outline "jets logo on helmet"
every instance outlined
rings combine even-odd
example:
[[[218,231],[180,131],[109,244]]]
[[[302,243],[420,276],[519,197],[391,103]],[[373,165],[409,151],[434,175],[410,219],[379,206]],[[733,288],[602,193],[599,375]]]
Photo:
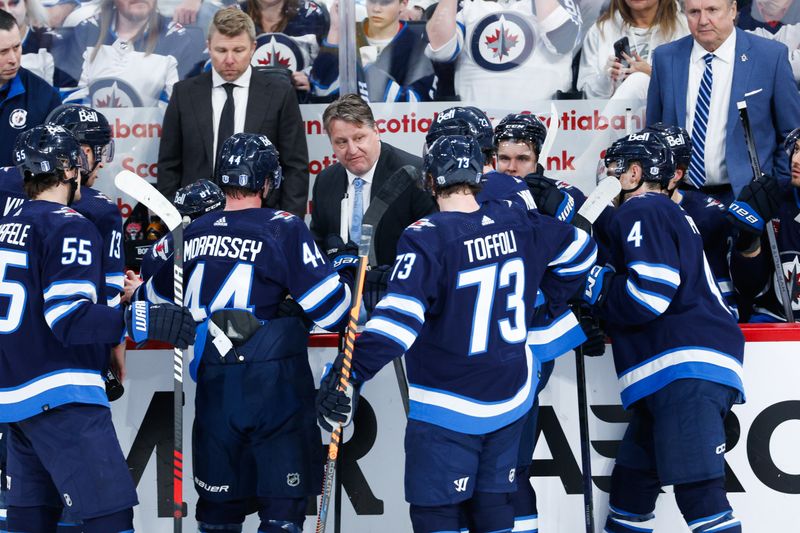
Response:
[[[479,185],[483,166],[483,155],[477,140],[467,136],[453,135],[441,137],[432,144],[425,156],[424,163],[425,175],[431,178],[425,180],[426,190],[437,189],[458,184],[464,184]],[[435,183],[430,183],[431,179]]]
[[[219,185],[240,187],[255,192],[262,190],[268,179],[271,189],[279,188],[282,180],[282,173],[280,165],[278,152],[266,136],[249,133],[237,133],[224,141],[220,154],[218,167],[215,174],[215,180]]]

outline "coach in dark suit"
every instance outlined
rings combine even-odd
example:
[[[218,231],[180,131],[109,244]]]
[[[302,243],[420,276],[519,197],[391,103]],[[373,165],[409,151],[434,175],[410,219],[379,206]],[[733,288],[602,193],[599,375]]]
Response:
[[[339,234],[343,222],[350,240],[358,242],[361,223],[375,222],[371,264],[389,265],[394,263],[397,242],[402,232],[408,225],[434,211],[434,202],[431,196],[419,188],[416,180],[422,163],[420,158],[381,142],[370,106],[357,95],[351,94],[340,98],[328,106],[323,115],[323,123],[339,162],[320,173],[314,182],[311,230],[318,242],[322,243],[329,234]],[[342,205],[347,211],[342,218]]]
[[[787,56],[787,48],[782,44],[751,35],[734,27],[736,4],[734,0],[686,0],[685,7],[691,35],[657,48],[654,52],[646,115],[648,124],[659,122],[681,126],[689,131],[693,141],[692,160],[687,176],[690,182],[727,203],[753,178],[741,123],[738,117],[737,101],[746,101],[762,171],[785,180],[789,180],[789,161],[782,148],[782,141],[800,122],[800,97]]]
[[[302,217],[307,209],[308,185],[308,153],[302,118],[294,90],[288,80],[252,69],[250,63],[255,47],[255,28],[251,18],[236,7],[218,10],[210,27],[208,44],[213,70],[175,84],[171,98],[165,114],[158,158],[158,189],[171,199],[177,189],[200,179],[212,177],[217,155],[223,141],[235,133],[244,132],[264,134],[277,148],[284,177],[281,187],[271,193],[267,200],[267,206],[283,209]]]

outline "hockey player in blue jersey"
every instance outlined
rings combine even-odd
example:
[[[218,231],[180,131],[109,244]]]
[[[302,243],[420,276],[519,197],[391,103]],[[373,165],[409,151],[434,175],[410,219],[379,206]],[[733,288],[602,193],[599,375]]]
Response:
[[[108,345],[117,344],[126,332],[136,341],[160,340],[185,348],[193,341],[195,324],[187,310],[170,304],[152,305],[142,302],[124,312],[97,301],[104,282],[101,266],[102,243],[96,227],[68,205],[80,196],[80,172],[87,170],[87,161],[76,139],[60,126],[46,125],[34,127],[18,136],[14,149],[15,163],[24,177],[25,194],[31,199],[10,215],[0,220],[0,254],[7,309],[0,328],[0,422],[9,423],[7,474],[13,480],[8,495],[8,527],[10,531],[54,532],[63,506],[83,521],[84,533],[132,532],[132,508],[136,503],[135,487],[113,428],[101,371],[108,365]]]
[[[703,251],[702,238],[691,217],[668,197],[667,190],[676,170],[672,152],[653,132],[643,131],[619,139],[605,152],[606,169],[621,182],[620,204],[610,222],[612,264],[593,267],[583,297],[605,321],[612,345],[623,405],[633,415],[619,448],[611,478],[610,509],[604,530],[608,533],[652,533],[655,505],[661,486],[673,484],[677,504],[693,533],[741,533],[740,523],[733,515],[724,487],[725,417],[734,403],[743,401],[743,337],[714,280]]]
[[[590,237],[580,230],[533,212],[510,208],[505,202],[477,203],[475,196],[484,164],[478,141],[468,136],[445,136],[432,143],[425,157],[425,185],[437,201],[440,211],[411,225],[403,232],[387,292],[357,340],[352,359],[354,393],[386,364],[405,352],[409,380],[410,410],[405,439],[406,460],[405,491],[415,533],[459,532],[461,511],[466,513],[472,533],[511,532],[515,515],[509,494],[516,490],[515,475],[519,438],[536,389],[536,364],[526,341],[538,289],[547,294],[550,307],[566,307],[566,299],[579,288],[595,258],[596,248]],[[332,371],[323,379],[317,401],[319,422],[325,428],[351,419],[357,395],[351,397],[337,389],[338,371]],[[340,368],[341,355],[332,368]]]
[[[674,202],[682,207],[692,218],[702,237],[705,254],[714,277],[729,307],[738,315],[737,297],[731,278],[729,262],[733,232],[733,227],[726,217],[727,207],[719,201],[690,185],[683,185],[691,158],[691,138],[684,128],[656,122],[643,130],[653,132],[672,150],[676,165],[676,172],[668,187],[668,193]]]
[[[766,176],[745,186],[728,210],[729,219],[739,231],[731,257],[731,267],[735,286],[747,297],[752,298],[754,303],[749,322],[786,322],[786,314],[783,304],[783,291],[777,283],[785,283],[791,299],[791,308],[795,319],[800,321],[800,127],[790,133],[785,140],[784,147],[790,159],[791,181],[783,191],[774,177]],[[764,229],[775,220],[779,223],[774,225],[782,272],[776,273]]]
[[[224,141],[215,180],[226,195],[225,210],[205,214],[194,221],[184,230],[185,301],[200,324],[190,374],[197,380],[196,413],[193,430],[193,475],[199,497],[196,512],[200,532],[240,532],[246,515],[258,509],[261,533],[301,533],[307,497],[318,493],[322,480],[321,436],[314,417],[314,386],[307,356],[308,327],[299,318],[279,318],[279,309],[288,295],[322,328],[332,329],[342,324],[350,307],[351,293],[316,245],[303,220],[285,211],[261,208],[261,200],[282,181],[277,151],[265,136],[241,132]],[[144,286],[149,299],[170,298],[172,291],[172,270],[169,260]]]

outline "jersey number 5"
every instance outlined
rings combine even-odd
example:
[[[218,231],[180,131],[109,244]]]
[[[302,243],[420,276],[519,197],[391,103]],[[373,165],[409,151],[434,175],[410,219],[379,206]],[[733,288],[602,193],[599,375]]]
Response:
[[[524,299],[525,277],[523,261],[517,257],[507,261],[498,268],[498,263],[459,272],[457,282],[457,289],[474,286],[478,286],[473,316],[469,356],[487,352],[490,323],[493,312],[496,290],[511,286],[513,277],[513,291],[507,296],[503,309],[513,313],[513,322],[508,318],[497,320],[501,336],[507,343],[514,344],[525,341],[527,336]]]
[[[0,333],[12,333],[20,326],[27,298],[25,286],[21,282],[7,280],[6,277],[8,268],[12,267],[23,268],[28,268],[28,257],[27,253],[13,250],[3,249],[0,252],[0,297],[5,297],[10,298],[5,316],[0,317]]]

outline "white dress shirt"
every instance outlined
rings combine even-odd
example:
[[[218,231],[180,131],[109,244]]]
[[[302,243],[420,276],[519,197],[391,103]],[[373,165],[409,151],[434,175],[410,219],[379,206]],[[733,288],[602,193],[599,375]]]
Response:
[[[244,127],[248,100],[249,88],[252,72],[252,67],[248,67],[248,69],[237,79],[231,82],[236,85],[233,92],[235,106],[234,113],[234,133],[239,133],[244,131]],[[212,107],[213,129],[213,150],[214,158],[216,157],[218,142],[217,136],[218,132],[221,114],[227,99],[227,93],[222,84],[229,83],[221,77],[216,71],[212,69]],[[214,164],[216,167],[216,160]]]
[[[730,184],[725,158],[726,142],[726,132],[735,57],[736,33],[734,29],[731,34],[714,53],[715,57],[712,62],[712,88],[705,144],[705,157],[706,185]],[[686,128],[691,137],[697,97],[706,64],[703,57],[709,52],[695,41],[691,52],[686,101]]]
[[[348,183],[346,203],[347,222],[348,234],[351,223],[354,206],[355,190],[353,182],[356,178],[360,177],[364,182],[362,186],[362,204],[363,210],[362,215],[366,213],[370,203],[371,185],[373,180],[375,169],[377,165],[377,159],[375,163],[363,176],[357,176],[346,169],[346,174],[348,179]]]

